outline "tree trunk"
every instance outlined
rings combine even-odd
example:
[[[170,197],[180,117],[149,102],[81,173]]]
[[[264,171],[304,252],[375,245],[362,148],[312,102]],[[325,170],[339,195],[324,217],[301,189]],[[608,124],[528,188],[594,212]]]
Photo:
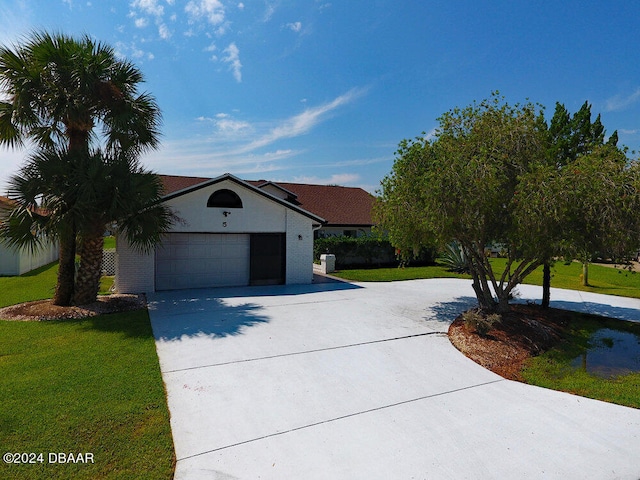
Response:
[[[476,295],[478,302],[480,308],[484,310],[493,311],[496,307],[496,303],[491,292],[488,288],[488,284],[485,282],[481,282],[480,275],[470,264],[473,281],[472,286]]]
[[[80,255],[81,259],[80,266],[76,280],[74,302],[77,305],[83,305],[92,303],[97,300],[102,269],[102,265],[104,242],[104,226],[93,227],[91,232],[83,235],[80,245]]]
[[[588,269],[588,262],[583,262],[582,269],[582,285],[585,286],[589,286]]]
[[[504,313],[509,311],[510,310],[509,303],[509,294],[504,292],[502,296],[498,298],[497,311],[499,313]]]
[[[75,262],[76,245],[75,230],[72,226],[68,231],[62,232],[59,239],[59,265],[56,288],[53,300],[53,305],[64,306],[70,306],[74,292]]]
[[[546,260],[543,265],[543,285],[542,308],[549,308],[550,304],[550,294],[551,278],[550,263]]]

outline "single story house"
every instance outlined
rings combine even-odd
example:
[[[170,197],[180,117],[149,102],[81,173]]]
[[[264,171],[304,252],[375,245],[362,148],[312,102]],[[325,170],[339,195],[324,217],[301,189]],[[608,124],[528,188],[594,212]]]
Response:
[[[33,252],[26,248],[17,249],[0,242],[0,275],[5,276],[14,276],[23,274],[47,264],[53,262],[58,259],[58,249],[56,244],[52,243],[48,243],[42,248]],[[5,212],[11,208],[12,204],[11,199],[0,195],[0,218],[3,210]]]
[[[165,194],[163,200],[181,220],[172,226],[154,252],[142,254],[133,250],[123,237],[116,237],[117,258],[115,287],[119,293],[134,293],[204,287],[279,284],[303,284],[312,282],[313,246],[314,232],[325,223],[324,218],[251,183],[242,180],[229,173],[216,178],[164,176]]]
[[[325,223],[315,232],[315,238],[341,235],[354,237],[370,234],[374,223],[372,219],[372,210],[375,199],[371,194],[361,188],[332,185],[321,185],[297,183],[277,182],[262,180],[246,180],[247,183],[318,216],[324,219]],[[207,177],[199,177],[160,175],[167,195],[186,188],[211,180]]]

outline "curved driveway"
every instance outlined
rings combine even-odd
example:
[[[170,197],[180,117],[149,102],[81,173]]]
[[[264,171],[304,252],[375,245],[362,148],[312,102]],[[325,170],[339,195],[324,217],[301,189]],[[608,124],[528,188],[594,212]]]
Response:
[[[462,356],[449,342],[445,334],[452,319],[475,302],[469,280],[439,279],[386,283],[347,284],[338,282],[299,286],[254,287],[166,292],[149,296],[149,309],[168,400],[177,459],[175,480],[208,479],[504,479],[508,478],[583,479],[640,479],[640,411],[505,380]],[[552,305],[640,321],[640,301],[564,290],[552,290]],[[520,286],[522,298],[540,299],[539,287]]]

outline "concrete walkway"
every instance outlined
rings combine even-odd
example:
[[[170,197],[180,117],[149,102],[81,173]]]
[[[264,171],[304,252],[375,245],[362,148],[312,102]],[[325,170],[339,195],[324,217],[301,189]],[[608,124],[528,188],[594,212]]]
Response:
[[[475,302],[469,280],[438,279],[387,283],[350,284],[334,282],[305,286],[256,287],[168,292],[151,296],[149,309],[167,393],[177,459],[176,480],[215,479],[499,479],[640,479],[640,411],[505,380],[467,359],[452,346],[445,334],[451,320]],[[553,289],[551,305],[640,320],[640,301]],[[540,298],[539,287],[521,286],[521,299]]]

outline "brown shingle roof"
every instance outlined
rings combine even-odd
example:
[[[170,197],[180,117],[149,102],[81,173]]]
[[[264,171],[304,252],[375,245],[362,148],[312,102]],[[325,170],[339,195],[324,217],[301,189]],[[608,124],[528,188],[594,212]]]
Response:
[[[296,199],[301,207],[327,220],[328,225],[350,225],[369,226],[373,224],[371,212],[374,201],[374,197],[363,189],[352,187],[274,182],[279,186],[297,195]]]
[[[280,182],[271,182],[297,195],[295,205],[326,220],[328,225],[351,226],[369,226],[373,225],[371,210],[374,202],[374,197],[361,188],[323,185],[304,184]],[[166,196],[173,193],[211,179],[208,178],[160,175],[164,183]],[[264,179],[256,181],[246,181],[256,187],[266,183]]]
[[[164,187],[164,191],[165,195],[168,195],[184,189],[204,182],[212,178],[198,177],[177,176],[169,175],[158,175],[161,177]]]

